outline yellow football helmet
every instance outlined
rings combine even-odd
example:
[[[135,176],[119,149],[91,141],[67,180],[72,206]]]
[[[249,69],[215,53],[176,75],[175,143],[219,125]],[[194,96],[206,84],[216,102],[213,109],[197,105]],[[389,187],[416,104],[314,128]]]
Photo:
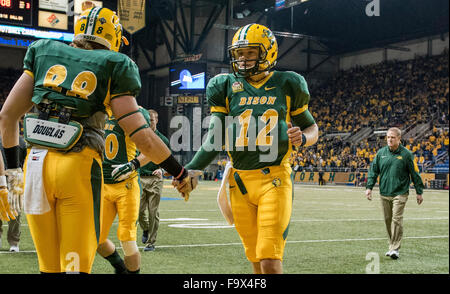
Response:
[[[276,64],[278,51],[278,47],[276,39],[274,35],[270,29],[260,24],[249,24],[238,29],[232,40],[232,45],[228,47],[230,62],[234,73],[246,77],[264,72],[265,71],[270,71]],[[253,47],[259,50],[258,58],[255,60],[246,60],[246,62],[251,61],[256,61],[256,65],[249,68],[247,66],[241,67],[238,66],[239,58],[238,50],[242,48],[248,48]]]
[[[97,7],[92,8],[84,11],[75,25],[74,30],[74,40],[81,39],[98,43],[105,46],[110,50],[119,52],[122,42],[128,45],[127,41],[123,35],[122,26],[119,21],[119,18],[116,13],[107,8]]]

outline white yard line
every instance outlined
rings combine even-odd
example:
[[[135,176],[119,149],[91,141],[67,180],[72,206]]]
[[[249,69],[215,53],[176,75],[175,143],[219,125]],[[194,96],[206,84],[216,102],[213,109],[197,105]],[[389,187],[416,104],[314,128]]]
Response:
[[[375,218],[373,219],[307,219],[291,220],[291,222],[343,222],[362,221],[384,221],[384,219],[379,218]],[[404,221],[409,221],[409,220],[413,221],[420,220],[447,220],[450,218],[446,217],[438,217],[434,218],[404,218]]]
[[[314,243],[337,242],[344,242],[365,241],[369,241],[386,240],[386,237],[382,237],[378,238],[364,238],[342,239],[315,240],[301,240],[287,241],[287,243]],[[157,248],[172,248],[193,247],[205,247],[228,246],[234,246],[243,245],[240,243],[212,243],[208,244],[191,244],[169,245],[158,245]],[[423,236],[405,237],[402,239],[438,239],[449,238],[449,235],[439,235],[437,236]],[[30,250],[26,251],[20,251],[19,253],[4,251],[0,251],[0,254],[9,254],[32,253],[36,253],[36,250]],[[138,248],[144,248],[143,246]],[[121,248],[120,246],[116,248]]]
[[[342,222],[365,221],[383,221],[383,218],[369,218],[361,219],[357,218],[349,219],[342,219],[336,218],[338,219],[292,219],[291,222]],[[179,223],[177,222],[201,221],[209,221],[209,219],[191,218],[177,218],[173,219],[160,219],[160,222],[174,222]],[[404,218],[404,221],[409,221],[430,220],[448,220],[450,217],[432,217],[428,218]],[[28,227],[28,224],[21,224],[22,227]],[[8,227],[8,224],[3,224],[2,227]],[[113,224],[117,224],[119,222],[114,220]]]

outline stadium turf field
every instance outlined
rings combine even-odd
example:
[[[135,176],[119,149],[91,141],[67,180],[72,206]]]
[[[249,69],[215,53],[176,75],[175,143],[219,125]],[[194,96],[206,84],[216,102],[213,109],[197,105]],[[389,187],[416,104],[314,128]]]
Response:
[[[425,190],[423,204],[418,206],[415,200],[415,192],[411,190],[404,214],[404,238],[398,261],[384,256],[388,248],[387,237],[383,220],[378,191],[374,189],[374,199],[370,202],[365,199],[363,187],[302,185],[296,183],[292,215],[284,261],[284,272],[288,274],[362,274],[379,269],[380,274],[449,274],[449,191]],[[219,183],[202,181],[192,194],[188,202],[183,201],[171,186],[169,181],[165,181],[160,210],[161,221],[155,252],[142,252],[141,274],[236,274],[251,273],[251,267],[245,258],[240,240],[234,228],[227,225],[217,206],[216,198]],[[24,217],[19,253],[9,253],[6,238],[7,225],[3,224],[3,246],[0,252],[0,273],[39,273],[36,253]],[[112,267],[97,254],[93,268],[93,273],[113,273]],[[113,226],[109,236],[114,243],[120,246],[116,236],[117,220]],[[138,246],[142,249],[141,236],[142,230],[138,228]]]

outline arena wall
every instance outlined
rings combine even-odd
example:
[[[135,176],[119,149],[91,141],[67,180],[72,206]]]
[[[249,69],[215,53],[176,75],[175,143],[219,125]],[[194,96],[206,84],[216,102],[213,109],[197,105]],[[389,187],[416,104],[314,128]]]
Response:
[[[325,172],[323,178],[326,184],[351,185],[355,185],[356,177],[356,172]],[[296,172],[294,176],[294,182],[301,183],[318,184],[319,176],[319,172],[306,172]],[[433,173],[422,173],[421,177],[426,187],[430,186],[432,181],[436,180],[436,175]],[[446,186],[449,187],[449,177],[447,176]],[[365,177],[367,180],[367,173],[365,173]],[[361,173],[361,178],[363,177],[363,173]]]
[[[449,50],[449,34],[447,33],[443,35],[437,35],[426,38],[419,39],[398,43],[392,44],[390,48],[398,47],[398,49],[378,48],[371,49],[340,56],[339,61],[339,70],[346,70],[356,66],[361,66],[378,63],[390,60],[407,60],[415,58],[416,56],[431,55],[439,55],[445,50]]]

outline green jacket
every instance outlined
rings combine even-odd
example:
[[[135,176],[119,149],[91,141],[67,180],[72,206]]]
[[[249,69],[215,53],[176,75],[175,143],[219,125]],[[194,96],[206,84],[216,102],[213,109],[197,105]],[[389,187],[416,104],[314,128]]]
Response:
[[[408,150],[400,144],[396,151],[392,152],[390,151],[388,145],[380,149],[371,164],[368,175],[368,180],[366,186],[367,189],[372,189],[377,181],[378,176],[380,176],[379,186],[380,188],[380,194],[383,196],[395,196],[409,193],[409,187],[412,179],[417,194],[422,195],[424,186],[421,178],[419,174],[419,170],[414,160],[414,155]]]

